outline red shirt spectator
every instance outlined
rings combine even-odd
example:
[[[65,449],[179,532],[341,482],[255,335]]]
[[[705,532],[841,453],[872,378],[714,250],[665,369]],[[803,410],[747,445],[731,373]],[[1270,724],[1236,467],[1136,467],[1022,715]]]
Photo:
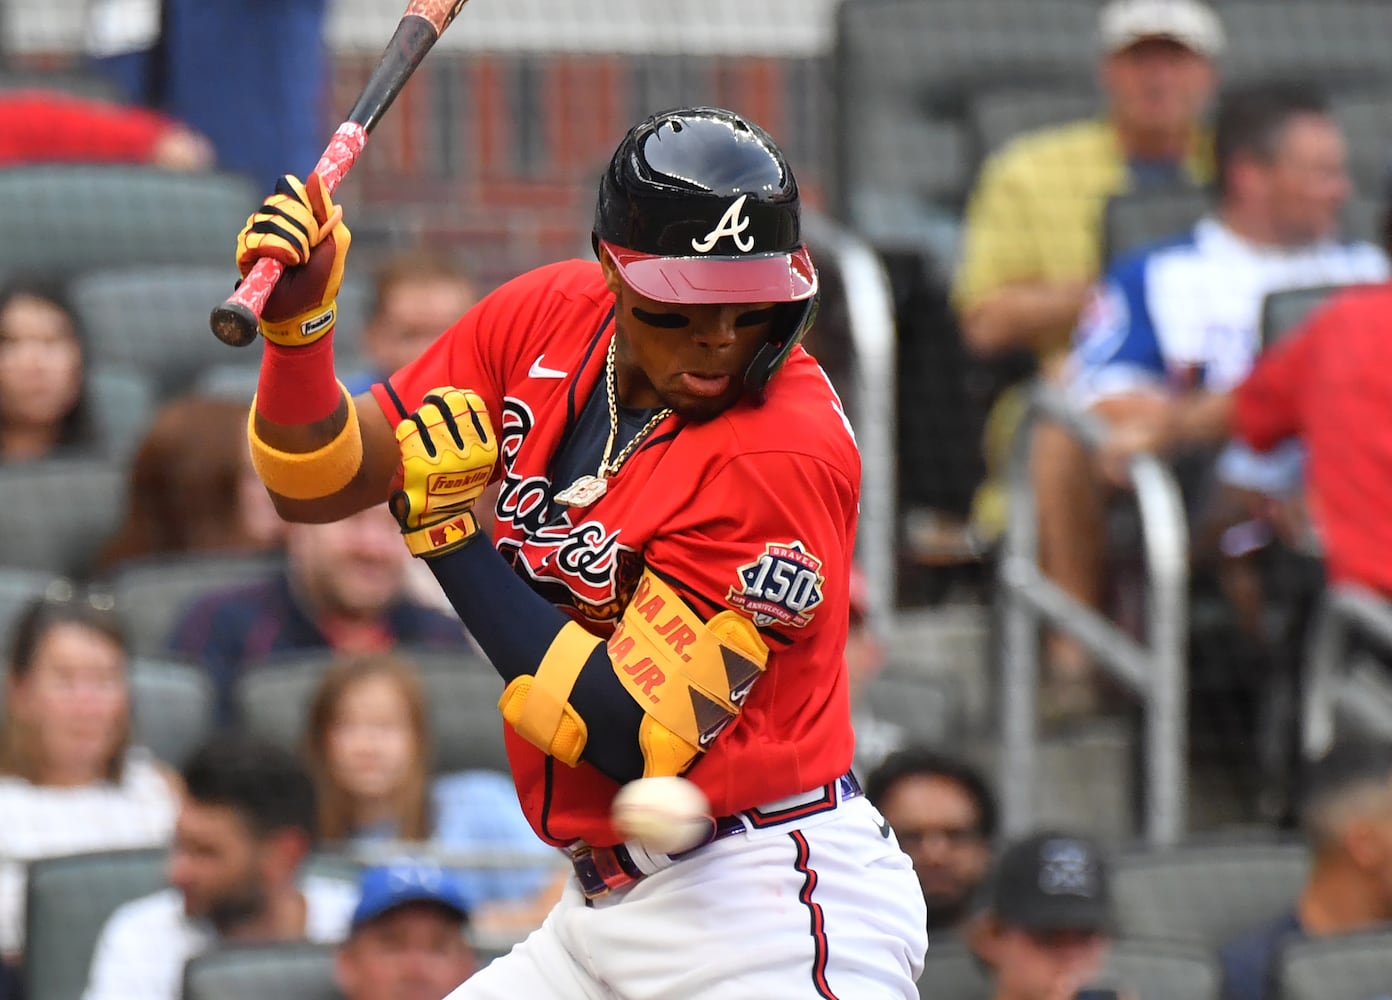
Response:
[[[1324,541],[1329,580],[1361,584],[1392,596],[1392,523],[1385,514],[1392,503],[1392,284],[1358,288],[1338,295],[1303,327],[1264,354],[1244,384],[1236,389],[1232,431],[1252,446],[1264,450],[1287,436],[1300,435],[1308,445],[1307,484],[1311,513]]]
[[[152,163],[172,169],[198,170],[212,167],[213,156],[209,141],[171,118],[150,111],[38,89],[0,94],[0,168],[34,163],[89,162]]]

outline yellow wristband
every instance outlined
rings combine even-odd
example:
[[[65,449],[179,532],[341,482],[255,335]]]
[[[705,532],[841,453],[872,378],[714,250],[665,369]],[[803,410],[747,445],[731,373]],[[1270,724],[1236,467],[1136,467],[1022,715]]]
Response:
[[[347,421],[337,437],[319,449],[305,453],[289,453],[272,447],[259,438],[255,428],[256,408],[254,399],[248,417],[248,436],[254,468],[267,488],[278,495],[295,500],[314,500],[339,492],[352,482],[362,465],[363,455],[361,432],[352,397],[340,383],[348,407]]]

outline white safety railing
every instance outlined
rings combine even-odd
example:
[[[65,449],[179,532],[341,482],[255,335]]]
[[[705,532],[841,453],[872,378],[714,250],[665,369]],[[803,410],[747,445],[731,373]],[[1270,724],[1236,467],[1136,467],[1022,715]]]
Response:
[[[804,213],[804,232],[822,267],[832,265],[839,274],[847,303],[854,387],[849,416],[855,432],[862,463],[862,483],[857,556],[869,590],[869,623],[881,636],[890,634],[896,595],[896,516],[897,502],[895,320],[889,280],[877,255],[864,241],[823,215]]]
[[[1187,523],[1178,487],[1167,466],[1152,454],[1136,455],[1129,464],[1130,480],[1140,511],[1147,567],[1147,618],[1145,642],[1140,642],[1047,579],[1039,564],[1036,504],[1030,473],[1031,448],[1035,427],[1044,419],[1061,425],[1093,453],[1101,446],[1103,430],[1098,420],[1075,410],[1053,388],[1036,386],[1018,435],[1009,470],[1009,520],[999,563],[999,597],[1002,615],[999,684],[1002,736],[999,782],[1005,831],[1012,836],[1028,832],[1036,815],[1038,742],[1037,719],[1041,629],[1046,626],[1072,636],[1092,654],[1099,666],[1141,699],[1144,711],[1145,795],[1144,837],[1155,847],[1177,843],[1186,831],[1185,758],[1187,681],[1185,659],[1188,625],[1188,556]]]
[[[1329,587],[1307,641],[1302,724],[1302,748],[1306,759],[1314,759],[1328,750],[1334,740],[1337,714],[1344,711],[1358,727],[1382,734],[1392,733],[1392,684],[1380,671],[1362,671],[1348,659],[1349,639],[1358,636],[1371,641],[1384,651],[1392,652],[1392,604],[1377,593],[1358,586],[1343,584]]]

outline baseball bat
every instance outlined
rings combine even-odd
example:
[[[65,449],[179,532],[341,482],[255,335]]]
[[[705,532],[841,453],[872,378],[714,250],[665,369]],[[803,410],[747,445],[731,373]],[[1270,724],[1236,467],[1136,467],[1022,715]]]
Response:
[[[336,189],[363,150],[368,137],[437,40],[468,0],[411,0],[381,58],[359,96],[347,119],[338,127],[315,168],[331,193]],[[241,347],[250,344],[257,336],[259,319],[269,297],[283,273],[284,265],[265,257],[257,262],[231,297],[214,309],[209,322],[218,339],[231,346]]]

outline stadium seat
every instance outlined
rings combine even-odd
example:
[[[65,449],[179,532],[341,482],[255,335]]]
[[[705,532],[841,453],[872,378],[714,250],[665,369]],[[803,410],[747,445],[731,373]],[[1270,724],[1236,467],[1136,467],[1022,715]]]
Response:
[[[1273,79],[1311,80],[1330,90],[1364,91],[1392,83],[1392,66],[1387,59],[1386,39],[1392,36],[1392,6],[1360,0],[1325,0],[1297,3],[1273,3],[1268,0],[1224,2],[1221,11],[1228,43],[1220,61],[1222,75],[1228,83]]]
[[[219,555],[207,554],[160,557],[129,561],[117,566],[107,582],[112,592],[131,647],[138,654],[158,656],[167,651],[170,634],[186,608],[202,595],[266,578],[282,565],[278,557],[266,555]]]
[[[1182,948],[1160,943],[1119,940],[1114,942],[1100,980],[1121,990],[1123,996],[1133,996],[1139,1000],[1219,1000],[1221,974],[1214,957],[1204,950]]]
[[[332,946],[301,942],[223,946],[193,958],[185,967],[182,997],[186,1000],[300,1000],[335,1000],[339,997],[334,978],[334,950]]]
[[[950,745],[963,734],[962,699],[954,676],[943,674],[931,675],[903,670],[878,676],[865,689],[864,699],[875,718],[902,728],[911,741],[940,745]]]
[[[100,549],[116,530],[123,516],[126,488],[125,471],[117,464],[102,459],[49,459],[0,467],[0,566],[44,571],[80,578],[87,576]]]
[[[204,264],[227,268],[236,234],[259,199],[248,181],[230,174],[175,173],[151,167],[92,165],[13,167],[0,172],[0,217],[5,219],[6,237],[0,248],[0,270],[44,271],[62,274],[107,266],[117,260],[130,264]]]
[[[0,662],[7,662],[13,627],[18,617],[33,599],[41,595],[55,576],[49,572],[0,567]]]
[[[135,743],[148,748],[164,761],[178,768],[212,731],[214,720],[214,694],[210,680],[202,669],[186,663],[139,658],[132,661],[130,672],[133,738]]]
[[[230,363],[250,364],[257,359],[218,342],[208,329],[209,311],[232,290],[237,274],[227,266],[155,265],[101,269],[87,273],[72,283],[71,299],[88,340],[90,354],[99,365],[125,365],[151,377],[162,399],[187,392],[204,370]],[[353,337],[363,324],[369,290],[361,282],[346,284],[339,298],[341,320],[336,332],[336,353],[348,358],[353,352]]]
[[[1275,978],[1278,1000],[1373,1000],[1392,995],[1392,931],[1379,931],[1300,941],[1287,945],[1278,957]]]
[[[1389,179],[1389,170],[1392,166],[1392,91],[1372,95],[1342,96],[1333,101],[1332,110],[1348,143],[1348,167],[1356,188],[1365,193],[1382,193]]]
[[[1329,298],[1344,286],[1330,285],[1321,285],[1269,293],[1264,299],[1262,305],[1260,328],[1263,347],[1270,347],[1299,325]]]
[[[80,1000],[84,991],[96,942],[107,919],[120,905],[163,888],[165,851],[158,849],[92,853],[31,862],[28,871],[26,914],[26,951],[23,973],[26,997],[48,1000]]]
[[[0,93],[28,90],[41,90],[56,91],[73,97],[121,103],[123,99],[119,89],[107,78],[76,72],[49,72],[8,69],[0,73]]]
[[[507,772],[508,768],[497,704],[503,688],[502,680],[479,654],[402,649],[397,651],[420,668],[434,744],[434,767],[440,771],[483,768]],[[333,663],[331,656],[319,652],[279,657],[256,666],[240,679],[235,697],[239,717],[247,728],[286,747],[297,750],[302,742],[307,708],[324,672]]]
[[[111,456],[123,461],[136,450],[153,416],[155,406],[153,387],[149,379],[138,371],[111,365],[103,365],[88,375],[87,388],[89,403],[102,437],[102,445]]]
[[[1199,186],[1177,186],[1127,193],[1109,198],[1103,212],[1103,246],[1104,262],[1109,263],[1121,256],[1156,242],[1178,236],[1193,226],[1208,210],[1210,202],[1208,193]]]
[[[1113,884],[1119,937],[1215,948],[1245,930],[1273,918],[1288,909],[1300,891],[1308,866],[1308,850],[1300,844],[1238,842],[1189,846],[1163,851],[1140,851],[1123,855],[1115,865]]]
[[[1102,110],[1102,99],[1095,92],[1075,90],[1022,89],[988,92],[971,101],[968,111],[968,119],[981,156],[989,155],[1020,135],[1046,127],[1097,116]]]

